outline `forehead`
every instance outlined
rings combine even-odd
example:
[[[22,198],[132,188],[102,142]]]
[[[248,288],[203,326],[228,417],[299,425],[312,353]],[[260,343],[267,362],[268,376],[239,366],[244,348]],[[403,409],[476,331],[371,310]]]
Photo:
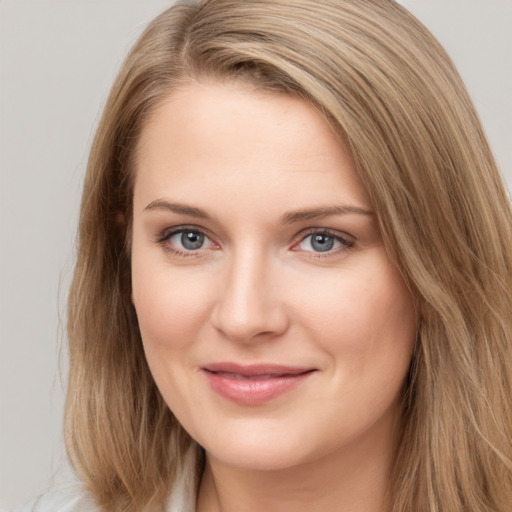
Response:
[[[312,105],[301,99],[290,95],[257,91],[245,84],[208,83],[194,85],[176,90],[163,100],[143,129],[138,147],[135,186],[135,197],[142,195],[149,201],[154,200],[150,196],[179,193],[194,185],[196,197],[208,196],[209,191],[217,191],[223,187],[236,188],[247,197],[283,192],[304,201],[307,195],[349,194],[352,200],[367,206],[369,202],[366,192],[355,170],[352,159],[327,121]]]

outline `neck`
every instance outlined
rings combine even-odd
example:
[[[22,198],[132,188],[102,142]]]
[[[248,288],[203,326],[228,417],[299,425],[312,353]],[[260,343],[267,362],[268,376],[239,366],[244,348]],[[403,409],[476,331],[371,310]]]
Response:
[[[387,504],[390,469],[392,463],[393,431],[387,439],[360,439],[334,453],[289,468],[267,471],[256,471],[227,465],[210,454],[206,455],[206,463],[198,494],[197,512],[255,512],[263,510],[267,512],[280,512],[292,510],[298,512],[317,510],[328,512],[385,512],[390,509]]]

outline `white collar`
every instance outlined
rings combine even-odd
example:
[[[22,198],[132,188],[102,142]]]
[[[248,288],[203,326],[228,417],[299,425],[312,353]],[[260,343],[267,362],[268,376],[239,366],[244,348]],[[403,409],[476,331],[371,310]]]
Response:
[[[198,485],[198,472],[199,448],[194,444],[188,451],[184,459],[182,469],[172,490],[171,496],[165,508],[165,512],[195,512],[196,508],[196,497]]]

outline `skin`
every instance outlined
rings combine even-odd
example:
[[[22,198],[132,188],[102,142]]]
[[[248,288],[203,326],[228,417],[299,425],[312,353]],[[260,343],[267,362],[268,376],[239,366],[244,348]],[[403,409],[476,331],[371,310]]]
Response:
[[[401,393],[413,351],[416,317],[410,293],[386,253],[369,197],[357,174],[351,158],[322,116],[310,104],[291,96],[261,92],[243,84],[205,83],[179,89],[165,99],[145,126],[139,143],[134,198],[132,258],[133,297],[148,363],[165,401],[190,435],[206,450],[207,461],[198,496],[197,511],[384,511],[385,497],[397,426]],[[297,387],[257,405],[235,403],[214,391],[201,368],[219,360],[242,364],[271,363],[313,369]],[[205,235],[203,245],[195,250],[183,246],[180,227]],[[310,231],[328,231],[323,241],[332,242],[332,249],[320,253]],[[316,215],[297,215],[297,211],[316,211]]]

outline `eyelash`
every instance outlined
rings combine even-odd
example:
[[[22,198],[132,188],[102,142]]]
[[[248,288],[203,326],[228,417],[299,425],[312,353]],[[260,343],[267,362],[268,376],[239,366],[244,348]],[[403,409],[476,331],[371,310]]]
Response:
[[[353,248],[355,244],[354,240],[342,235],[338,232],[335,232],[325,228],[313,228],[304,233],[301,234],[299,240],[294,243],[294,247],[304,242],[309,237],[317,235],[322,235],[333,239],[341,244],[339,248],[323,252],[317,251],[303,251],[315,256],[309,256],[315,258],[325,258],[337,255]]]
[[[291,250],[300,251],[293,248],[304,242],[309,237],[317,235],[323,235],[332,238],[342,246],[334,250],[329,250],[324,253],[317,251],[305,251],[303,252],[314,254],[313,258],[324,258],[336,255],[340,253],[349,250],[354,247],[355,241],[348,238],[328,229],[322,228],[314,228],[300,234],[300,238],[295,241]],[[196,257],[200,255],[201,249],[193,250],[182,250],[171,246],[169,242],[172,237],[181,233],[188,232],[198,233],[208,239],[212,244],[217,245],[212,241],[211,237],[206,234],[203,229],[193,226],[179,226],[170,230],[166,229],[156,238],[156,242],[160,245],[167,251],[177,256],[184,257]]]
[[[201,229],[194,226],[189,226],[185,225],[174,228],[165,230],[157,237],[156,242],[160,245],[167,251],[175,255],[182,257],[197,257],[201,251],[201,249],[195,250],[182,250],[171,246],[169,242],[172,237],[181,233],[190,232],[201,234],[207,239],[211,241],[211,238]]]

